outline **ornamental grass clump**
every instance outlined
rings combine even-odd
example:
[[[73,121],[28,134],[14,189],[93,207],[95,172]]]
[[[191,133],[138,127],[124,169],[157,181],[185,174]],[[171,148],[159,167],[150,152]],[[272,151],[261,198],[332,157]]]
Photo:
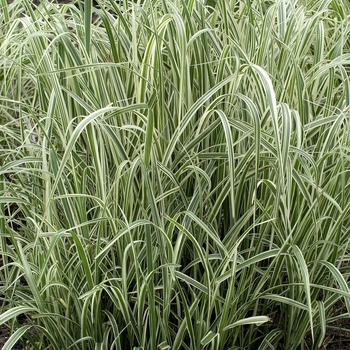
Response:
[[[212,1],[148,0],[136,2],[100,0],[98,10],[88,1],[58,5],[44,0],[36,7],[29,0],[8,2],[1,0],[0,23],[0,172],[1,324],[9,326],[12,334],[3,349],[9,349],[22,338],[34,349],[218,349],[316,349],[322,346],[328,326],[339,319],[349,317],[350,297],[348,282],[349,241],[350,93],[349,73],[350,53],[350,7],[347,1]]]

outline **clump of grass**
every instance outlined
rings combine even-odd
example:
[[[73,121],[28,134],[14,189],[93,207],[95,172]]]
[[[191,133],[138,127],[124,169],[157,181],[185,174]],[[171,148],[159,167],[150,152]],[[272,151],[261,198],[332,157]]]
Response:
[[[349,52],[349,5],[344,2],[250,1],[246,2],[146,1],[136,2],[99,1],[100,9],[94,9],[91,2],[61,5],[44,1],[34,9],[28,1],[5,2],[0,17],[0,97],[1,101],[0,158],[0,221],[2,313],[0,323],[9,323],[14,332],[4,348],[9,350],[18,339],[26,337],[34,349],[238,349],[305,348],[305,335],[311,333],[314,350],[322,345],[328,323],[347,316],[350,304],[348,283],[349,203],[349,122],[350,88],[348,74]],[[341,299],[345,304],[344,314],[334,313],[334,307]],[[25,313],[29,323],[21,326],[16,318]]]

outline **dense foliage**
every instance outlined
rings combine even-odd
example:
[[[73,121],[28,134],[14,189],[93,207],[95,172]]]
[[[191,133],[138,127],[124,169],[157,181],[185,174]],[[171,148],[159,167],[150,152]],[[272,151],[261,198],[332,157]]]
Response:
[[[347,0],[303,1],[291,0],[257,1],[146,0],[134,3],[99,0],[97,10],[90,1],[61,5],[44,1],[36,8],[29,0],[1,1],[0,20],[0,239],[1,257],[0,282],[2,301],[0,323],[9,325],[13,332],[4,349],[10,349],[18,339],[28,339],[33,349],[218,349],[316,349],[324,343],[327,326],[349,314],[350,148],[349,118],[350,114],[350,6]],[[28,320],[22,324],[17,317],[24,314]]]

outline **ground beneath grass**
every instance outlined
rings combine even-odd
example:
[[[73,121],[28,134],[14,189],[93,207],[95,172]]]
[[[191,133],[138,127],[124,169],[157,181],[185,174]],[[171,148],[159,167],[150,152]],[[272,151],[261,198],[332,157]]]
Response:
[[[347,318],[341,319],[336,322],[332,324],[328,324],[326,335],[324,340],[323,345],[320,349],[323,350],[345,350],[350,349],[350,319],[348,316]],[[346,306],[339,301],[336,306],[336,314],[340,315],[346,313]],[[306,336],[306,342],[311,349],[312,342],[311,335]]]
[[[1,350],[8,339],[10,335],[8,327],[7,327],[3,325],[1,326],[0,327],[0,348]],[[17,350],[22,349],[20,350],[24,349],[24,344],[21,342],[17,342],[13,348],[11,349]]]
[[[0,349],[2,349],[9,338],[11,334],[10,333],[10,328],[6,325],[0,325]],[[28,343],[24,337],[23,340],[18,341],[12,348],[14,350],[27,350],[31,349],[29,342]],[[21,325],[25,325],[29,323],[28,322],[27,318],[23,315],[23,317],[19,316],[18,320]],[[31,331],[30,329],[29,332]]]

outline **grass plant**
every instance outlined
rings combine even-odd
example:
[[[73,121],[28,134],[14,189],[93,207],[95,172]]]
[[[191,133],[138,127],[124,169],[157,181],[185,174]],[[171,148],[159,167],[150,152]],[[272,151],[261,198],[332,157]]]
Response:
[[[98,0],[99,10],[89,1],[60,5],[45,1],[34,7],[29,0],[0,1],[0,191],[1,307],[0,324],[7,324],[13,333],[4,348],[9,350],[18,339],[26,339],[34,349],[174,349],[196,350],[201,349],[318,349],[324,342],[327,326],[339,318],[349,317],[349,232],[350,100],[349,61],[350,6],[347,1],[255,1],[147,0],[134,2]],[[21,324],[18,317],[24,314],[29,321]]]

